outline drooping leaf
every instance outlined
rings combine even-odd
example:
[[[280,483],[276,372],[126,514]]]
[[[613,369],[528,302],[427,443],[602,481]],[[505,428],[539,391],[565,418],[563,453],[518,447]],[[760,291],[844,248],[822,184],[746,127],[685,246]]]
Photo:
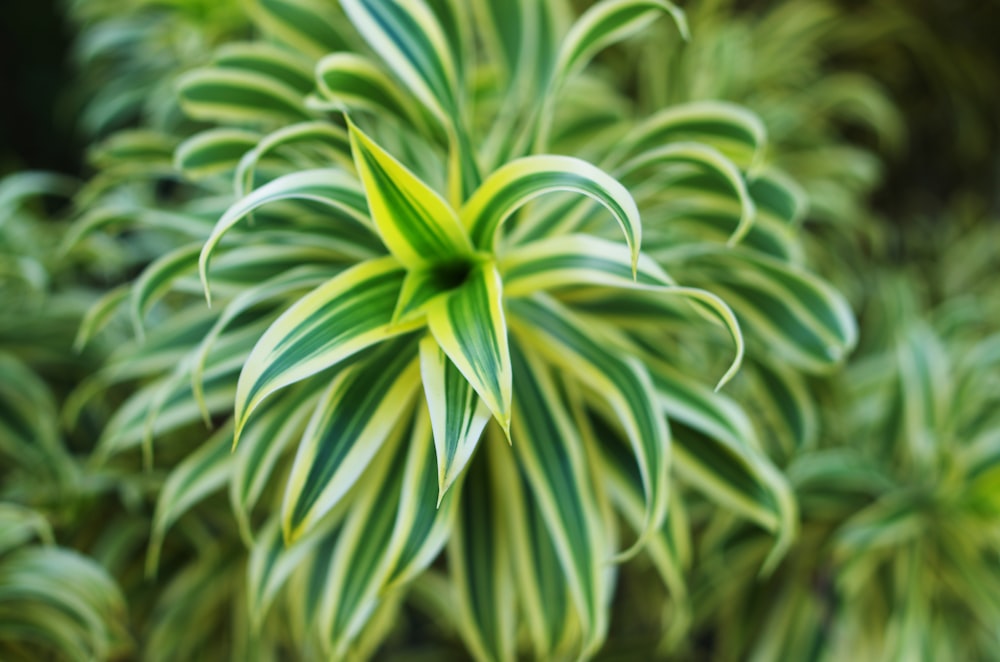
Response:
[[[554,156],[533,156],[516,160],[507,164],[490,174],[459,212],[462,222],[469,232],[474,245],[482,249],[493,250],[500,225],[521,206],[540,195],[556,191],[570,191],[580,193],[596,200],[608,209],[622,228],[631,252],[633,267],[638,261],[642,228],[638,210],[629,192],[619,183],[603,171],[584,161],[570,157]]]

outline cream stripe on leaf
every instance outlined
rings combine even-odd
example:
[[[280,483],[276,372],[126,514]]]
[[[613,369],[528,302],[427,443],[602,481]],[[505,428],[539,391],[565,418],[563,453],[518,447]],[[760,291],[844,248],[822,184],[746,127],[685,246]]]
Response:
[[[245,430],[236,449],[232,451],[235,459],[232,476],[229,482],[229,498],[243,541],[250,546],[255,538],[251,522],[251,514],[261,497],[282,456],[293,442],[301,438],[308,419],[327,383],[324,378],[306,380],[278,394],[262,404],[255,416],[253,424]]]
[[[348,120],[354,158],[365,192],[372,219],[386,247],[406,268],[419,268],[444,261],[466,259],[472,254],[472,245],[456,214],[446,201],[373,141]]]
[[[580,621],[582,633],[582,657],[592,655],[603,643],[607,627],[607,605],[611,595],[606,594],[602,574],[612,552],[607,541],[602,538],[604,526],[593,492],[582,441],[546,366],[519,343],[512,343],[512,367],[518,376],[518,388],[515,394],[516,416],[513,421],[512,436],[513,448],[551,536]]]
[[[762,158],[767,139],[765,126],[758,116],[739,105],[718,101],[699,101],[666,108],[650,116],[631,131],[621,145],[609,159],[617,165],[629,158],[635,157],[650,145],[661,146],[668,143],[693,142],[715,148],[742,170],[752,170]]]
[[[425,396],[431,419],[436,454],[439,501],[462,473],[477,447],[484,428],[490,417],[490,411],[470,383],[441,349],[433,337],[428,336],[420,341],[421,373]]]
[[[591,236],[576,234],[549,238],[513,248],[504,254],[499,266],[503,275],[505,296],[510,297],[526,296],[536,292],[576,286],[593,285],[628,287],[635,283],[654,286],[669,286],[673,282],[657,263],[644,254],[640,255],[634,278],[629,251],[622,244]]]
[[[314,83],[310,59],[303,57],[299,54],[265,42],[237,42],[223,45],[214,54],[212,62],[216,67],[263,74],[286,85],[303,96],[314,88]]]
[[[584,68],[597,52],[640,31],[665,12],[670,15],[685,39],[689,36],[686,19],[682,10],[668,0],[605,0],[588,9],[574,24],[570,31],[564,38],[555,68],[554,86],[558,87],[567,78]]]
[[[343,171],[331,169],[303,171],[283,176],[254,191],[229,207],[216,224],[210,236],[203,246],[199,261],[199,273],[205,290],[206,298],[211,302],[210,291],[208,285],[208,265],[212,254],[226,232],[243,218],[259,207],[276,201],[293,199],[315,202],[331,208],[366,229],[370,227],[363,192],[356,181]]]
[[[420,384],[416,342],[413,338],[405,337],[381,345],[355,365],[349,367],[335,377],[328,390],[321,398],[299,444],[294,464],[289,476],[282,505],[282,524],[286,539],[292,541],[306,532],[340,501],[365,472],[366,468],[388,437],[397,421],[410,407]]]
[[[312,58],[318,58],[330,52],[348,49],[352,46],[345,35],[340,32],[340,27],[343,23],[343,17],[334,4],[320,0],[247,0],[245,5],[255,25],[268,35],[302,53]]]
[[[775,259],[748,251],[724,251],[713,249],[694,252],[675,263],[677,270],[683,269],[687,280],[694,282],[703,281],[731,303],[745,326],[772,351],[802,369],[814,372],[828,370],[843,360],[857,343],[857,325],[849,305],[842,295],[823,281],[808,272]]]
[[[182,76],[178,82],[178,98],[182,109],[191,117],[195,119],[228,123],[263,125],[281,122],[311,120],[309,111],[305,108],[302,96],[291,87],[266,75],[231,69],[212,67],[192,71]]]
[[[255,188],[255,172],[262,159],[281,147],[305,142],[311,150],[320,149],[327,159],[337,162],[349,171],[353,169],[349,140],[346,131],[340,127],[324,121],[298,123],[281,128],[256,141],[253,149],[246,152],[239,161],[235,177],[235,187],[238,198],[246,195]]]
[[[155,575],[164,538],[171,525],[200,500],[224,486],[232,474],[233,458],[230,452],[232,437],[232,427],[227,423],[171,471],[159,494],[154,515],[147,556],[146,569],[147,576]]]
[[[510,540],[517,585],[518,601],[523,611],[523,618],[534,648],[535,658],[540,660],[572,658],[575,647],[578,654],[580,646],[580,629],[567,582],[546,521],[528,485],[527,479],[509,452],[494,452],[490,457],[497,480],[497,488],[504,496],[504,512],[508,530],[519,532]]]
[[[730,243],[734,244],[742,239],[751,228],[756,211],[754,203],[748,191],[742,175],[735,165],[714,148],[696,143],[675,143],[641,152],[614,172],[623,181],[628,182],[632,175],[638,174],[650,166],[659,167],[672,164],[693,165],[716,177],[729,188],[740,203],[742,212],[739,223],[730,239]]]
[[[501,278],[494,263],[485,262],[472,267],[463,284],[447,295],[433,300],[427,307],[427,323],[437,343],[475,390],[505,431],[509,431],[512,390],[512,377]]]
[[[634,268],[638,261],[641,239],[641,223],[638,209],[630,194],[620,183],[598,168],[580,159],[562,156],[529,156],[506,164],[488,176],[461,210],[460,216],[476,248],[493,251],[500,225],[522,205],[543,194],[558,191],[568,191],[583,194],[601,203],[615,218],[624,232]]]
[[[393,80],[368,58],[353,53],[341,52],[327,55],[316,64],[315,75],[317,90],[317,100],[330,110],[361,109],[372,111],[380,115],[392,115],[406,123],[421,122],[421,117]]]
[[[236,432],[237,442],[241,430],[250,414],[263,399],[275,391],[328,368],[364,348],[414,328],[392,324],[392,316],[396,299],[403,280],[403,272],[394,259],[388,257],[363,263],[337,276],[299,300],[275,321],[262,336],[248,358],[240,375],[235,406]]]
[[[347,651],[381,600],[382,593],[398,552],[391,544],[394,532],[407,462],[410,457],[405,448],[414,426],[412,413],[408,412],[400,416],[393,417],[385,433],[390,437],[366,473],[366,480],[360,484],[331,557],[327,561],[329,568],[316,621],[325,651],[331,659],[345,659]]]
[[[473,657],[482,662],[511,662],[516,659],[516,636],[517,618],[514,585],[514,570],[510,553],[511,538],[520,533],[507,530],[503,509],[505,495],[502,491],[503,484],[496,475],[500,462],[494,462],[493,453],[510,453],[509,449],[493,434],[484,443],[484,453],[473,459],[468,470],[459,506],[455,530],[448,543],[449,571],[455,587],[458,627]]]
[[[331,277],[331,268],[308,265],[288,270],[244,291],[229,302],[198,346],[193,356],[190,374],[193,395],[203,409],[203,416],[207,424],[210,418],[203,402],[203,376],[207,359],[213,346],[232,321],[248,310],[270,300],[284,298],[299,290],[313,290]]]
[[[245,130],[228,128],[218,128],[200,132],[179,145],[175,153],[174,160],[175,167],[190,179],[196,180],[213,175],[227,172],[235,169],[243,155],[254,148],[261,137],[259,133]]]
[[[662,523],[667,511],[669,482],[671,439],[648,372],[637,359],[620,356],[593,328],[563,306],[548,298],[537,295],[531,299],[514,299],[509,302],[512,322],[519,338],[539,351],[550,361],[572,374],[586,386],[606,398],[626,431],[641,475],[646,502],[646,516],[642,534],[629,553],[635,551]]]
[[[716,390],[720,389],[734,377],[741,367],[745,351],[745,344],[739,321],[733,311],[724,300],[711,292],[697,288],[676,286],[652,286],[640,284],[633,284],[614,289],[604,288],[584,289],[564,295],[562,299],[589,314],[616,319],[620,325],[623,320],[659,323],[678,321],[679,310],[685,313],[689,310],[707,321],[723,326],[732,338],[735,348],[735,357],[726,372],[717,383]],[[678,308],[678,300],[685,303],[683,308]]]
[[[247,611],[249,615],[251,631],[257,633],[261,631],[269,609],[294,571],[301,566],[326,542],[339,536],[343,529],[343,521],[346,508],[342,508],[328,516],[323,526],[314,533],[291,544],[287,543],[282,534],[279,516],[272,516],[264,526],[258,539],[250,550],[246,573]]]
[[[417,99],[436,114],[446,124],[454,121],[458,114],[459,95],[457,69],[447,38],[434,14],[422,0],[342,0],[341,5],[355,27],[373,49]]]
[[[446,543],[454,524],[460,489],[455,489],[442,497],[433,467],[436,459],[435,444],[430,415],[426,409],[418,405],[416,422],[409,440],[400,498],[388,555],[393,561],[393,569],[386,580],[387,590],[408,583],[432,563]]]

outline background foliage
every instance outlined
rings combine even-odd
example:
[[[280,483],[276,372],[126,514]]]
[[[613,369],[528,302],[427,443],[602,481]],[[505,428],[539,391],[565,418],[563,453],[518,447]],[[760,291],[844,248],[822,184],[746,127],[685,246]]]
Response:
[[[1000,58],[993,43],[1000,2],[710,0],[683,2],[684,18],[642,2],[515,4],[480,2],[469,24],[450,2],[428,2],[429,13],[385,12],[386,3],[230,2],[122,0],[35,5],[2,26],[2,79],[12,98],[0,121],[0,332],[0,658],[113,659],[461,658],[661,657],[665,659],[993,659],[1000,657],[999,338]],[[314,341],[301,321],[323,306],[363,303],[374,277],[393,280],[385,315],[410,322],[360,354],[329,343],[325,361],[275,377],[273,346]],[[431,226],[504,201],[503,187],[543,173],[599,199],[609,210],[560,193],[525,207],[496,244],[452,225],[443,250],[406,232],[428,205]],[[416,71],[382,31],[388,18],[429,36]],[[730,364],[735,324],[747,348],[740,372],[719,394],[711,389]],[[641,292],[629,281],[639,243],[627,211],[633,199],[642,218]],[[506,339],[512,344],[486,360],[467,329]],[[261,403],[245,397],[251,378],[287,387]],[[582,33],[581,49],[563,72],[556,46]],[[333,438],[350,453],[347,471],[321,458]],[[672,289],[709,307],[661,303],[652,293]],[[625,563],[606,564],[640,535],[647,544]],[[203,303],[201,275],[211,277],[212,309]],[[530,161],[546,151],[581,161]],[[419,78],[436,57],[446,74]],[[445,432],[456,415],[468,431]]]

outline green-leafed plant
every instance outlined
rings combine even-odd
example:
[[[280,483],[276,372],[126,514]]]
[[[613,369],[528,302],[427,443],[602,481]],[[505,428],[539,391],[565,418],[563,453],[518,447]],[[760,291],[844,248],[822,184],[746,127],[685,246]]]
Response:
[[[104,569],[91,559],[71,550],[53,545],[52,529],[42,514],[15,504],[0,501],[0,652],[5,660],[24,661],[43,659],[91,660],[115,658],[128,650],[128,635],[124,629],[125,603],[120,590]],[[41,539],[42,545],[32,543],[35,538]]]
[[[266,655],[370,656],[387,636],[412,584],[417,605],[453,625],[477,659],[508,659],[528,651],[540,658],[591,656],[606,639],[617,564],[642,550],[673,594],[676,625],[683,619],[687,503],[715,503],[777,535],[767,567],[777,563],[795,531],[795,506],[786,484],[762,450],[755,425],[732,400],[711,390],[706,381],[735,374],[747,339],[756,359],[746,378],[794,386],[794,370],[821,371],[836,365],[854,344],[853,318],[839,294],[805,270],[796,234],[803,203],[794,185],[767,165],[761,120],[737,106],[715,102],[641,110],[591,62],[596,53],[669,15],[684,34],[683,14],[661,0],[607,0],[577,18],[560,2],[406,2],[284,0],[252,3],[250,13],[264,40],[224,46],[209,67],[187,73],[178,89],[181,106],[192,119],[218,124],[180,144],[173,158],[188,180],[169,192],[169,212],[157,207],[142,177],[170,177],[163,161],[171,146],[134,132],[109,144],[105,173],[77,199],[83,215],[68,244],[123,221],[140,227],[120,240],[158,236],[144,246],[160,253],[130,287],[110,293],[84,321],[81,341],[93,335],[123,307],[134,321],[138,338],[116,350],[71,402],[69,419],[99,392],[113,402],[122,384],[132,389],[104,430],[93,461],[100,467],[135,467],[139,450],[152,473],[169,470],[156,506],[149,566],[172,584],[146,636],[161,655],[195,627],[184,654],[219,654],[235,639]],[[227,528],[216,496],[194,506],[226,485],[238,528]],[[174,525],[203,552],[192,566],[169,529]],[[242,604],[228,636],[207,628]],[[805,436],[789,430],[793,448]]]
[[[65,13],[73,25],[76,35],[73,46],[75,63],[80,75],[71,92],[82,111],[78,119],[78,130],[89,138],[102,137],[111,132],[140,122],[147,129],[173,131],[183,120],[173,93],[176,76],[186,68],[203,64],[218,44],[246,33],[250,25],[238,3],[230,0],[65,0]]]
[[[974,342],[942,338],[921,322],[905,327],[887,351],[866,357],[845,374],[837,426],[827,426],[836,441],[823,449],[798,457],[788,470],[803,509],[803,537],[780,572],[762,586],[728,584],[715,578],[721,569],[751,565],[764,552],[761,542],[731,529],[705,562],[700,605],[712,626],[723,659],[734,659],[752,653],[760,659],[812,658],[819,659],[991,659],[997,655],[998,582],[996,477],[998,468],[995,381],[997,337],[993,335]]]

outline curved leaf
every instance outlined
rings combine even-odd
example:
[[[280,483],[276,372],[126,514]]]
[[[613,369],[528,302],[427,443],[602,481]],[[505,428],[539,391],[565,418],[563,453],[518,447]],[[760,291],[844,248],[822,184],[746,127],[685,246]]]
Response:
[[[515,394],[516,417],[513,422],[512,436],[513,446],[545,522],[558,557],[582,627],[583,657],[592,654],[603,642],[607,627],[607,604],[610,599],[602,577],[604,565],[613,553],[609,541],[603,538],[604,526],[594,497],[581,439],[554,382],[543,364],[517,342],[512,347],[513,368],[518,376],[518,388]]]
[[[673,284],[671,278],[648,256],[640,254],[636,272],[632,270],[631,257],[627,248],[618,243],[586,235],[574,234],[537,241],[514,248],[504,254],[499,266],[503,274],[505,296],[510,297],[526,296],[538,291],[546,291],[567,287],[591,285],[615,287],[628,287],[634,284],[666,286]]]
[[[210,236],[203,246],[199,260],[199,272],[207,298],[211,302],[208,280],[208,266],[212,253],[227,231],[250,212],[266,204],[280,200],[297,199],[316,202],[340,212],[364,227],[368,226],[367,209],[362,192],[355,180],[340,170],[327,169],[298,172],[281,177],[254,191],[249,195],[233,204],[217,222]]]
[[[489,175],[462,208],[460,215],[463,224],[468,230],[474,245],[484,250],[493,250],[500,225],[522,205],[543,194],[556,191],[569,191],[583,194],[599,202],[612,213],[624,232],[629,247],[634,270],[638,260],[642,230],[639,212],[630,194],[620,183],[598,168],[582,160],[563,156],[530,156],[510,162]]]
[[[406,2],[369,0],[342,0],[341,4],[353,24],[367,42],[417,99],[446,123],[457,117],[459,100],[457,67],[447,37],[433,12],[420,0]]]

